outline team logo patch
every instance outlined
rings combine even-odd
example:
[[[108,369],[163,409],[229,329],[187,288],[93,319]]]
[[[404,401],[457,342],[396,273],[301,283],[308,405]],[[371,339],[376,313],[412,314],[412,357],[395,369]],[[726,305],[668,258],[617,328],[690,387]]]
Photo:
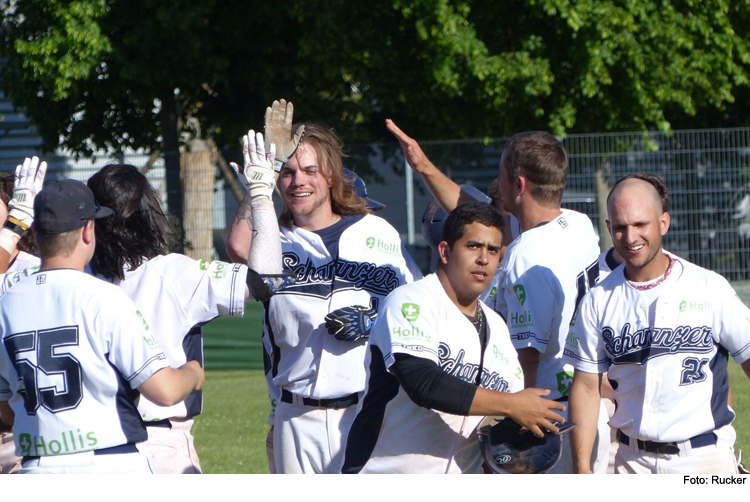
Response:
[[[494,453],[494,459],[495,463],[499,465],[503,465],[509,463],[512,459],[511,451],[507,444],[501,444],[496,447]]]
[[[374,247],[375,243],[375,238],[373,237],[368,237],[366,240],[366,246],[370,249],[372,249]]]
[[[412,303],[403,303],[401,309],[401,311],[404,317],[410,322],[414,322],[418,319],[420,311],[420,306],[416,304]]]
[[[45,284],[46,282],[46,274],[42,274],[36,277],[36,284],[39,285]]]
[[[569,394],[570,387],[572,383],[573,377],[573,373],[566,371],[564,371],[557,374],[556,376],[558,387],[558,391],[564,396]]]
[[[524,286],[520,284],[513,286],[513,289],[521,305],[522,306],[523,306],[526,298],[526,294]]]
[[[140,318],[144,326],[144,330],[147,331],[150,329],[149,326],[141,312],[138,310],[136,310],[136,313],[139,318]]]
[[[568,226],[568,222],[563,218],[562,217],[558,219],[558,223],[563,229],[567,227]]]
[[[683,300],[679,305],[679,312],[685,312],[686,310],[702,312],[703,311],[712,311],[712,305],[710,301],[702,301],[700,302]]]
[[[497,287],[495,287],[493,286],[489,294],[489,298],[493,298],[496,296],[497,292]]]

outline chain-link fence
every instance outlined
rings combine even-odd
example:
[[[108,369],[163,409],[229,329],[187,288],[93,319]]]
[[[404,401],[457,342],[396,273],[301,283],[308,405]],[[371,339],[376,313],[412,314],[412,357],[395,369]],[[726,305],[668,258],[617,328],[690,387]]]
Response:
[[[562,206],[586,213],[600,232],[606,233],[604,209],[597,202],[606,195],[613,182],[624,175],[637,172],[648,172],[660,176],[666,183],[670,192],[671,229],[665,239],[665,248],[697,264],[716,271],[731,280],[750,279],[750,129],[723,130],[677,131],[670,133],[624,133],[568,136],[562,141],[570,156],[570,170]],[[473,185],[485,191],[492,180],[497,177],[501,151],[507,139],[427,142],[421,144],[428,156],[456,182]],[[406,192],[404,181],[395,171],[403,172],[403,158],[398,150],[386,156],[371,153],[372,147],[368,147],[369,166],[385,178],[385,184],[372,183],[368,185],[371,197],[390,205],[382,214],[407,237],[410,224],[405,206]],[[413,225],[418,231],[411,244],[419,246],[424,243],[419,232],[422,212],[431,199],[419,180],[415,180],[415,188]],[[360,151],[352,148],[355,159]]]
[[[671,228],[665,240],[665,247],[693,262],[716,271],[732,281],[750,279],[750,129],[727,129],[662,133],[627,133],[567,136],[563,141],[570,157],[570,169],[563,205],[588,214],[600,232],[606,233],[605,227],[599,225],[604,211],[598,203],[614,181],[625,174],[643,171],[656,174],[663,178],[670,191]],[[380,214],[398,229],[420,263],[426,266],[430,256],[420,232],[421,214],[432,198],[417,175],[413,177],[411,190],[407,190],[407,170],[399,146],[395,142],[387,144],[355,145],[347,149],[351,156],[344,163],[367,180],[370,197],[388,205]],[[423,143],[422,147],[433,162],[458,183],[473,185],[484,191],[496,176],[505,138],[488,140],[432,141]],[[146,155],[107,155],[88,160],[60,156],[45,157],[50,165],[48,179],[73,178],[84,181],[103,166],[112,163],[129,163],[146,170],[148,178],[162,196],[165,206],[168,198],[164,158],[151,159]],[[229,188],[225,171],[220,170],[215,154],[212,158],[215,179],[212,195],[197,204],[184,206],[186,211],[204,210],[202,231],[212,234],[214,250],[204,252],[216,257],[224,257],[225,236],[238,205],[237,197]],[[12,171],[18,159],[7,158],[0,162],[0,171]],[[239,152],[224,152],[224,157],[234,159]],[[183,172],[182,187],[189,186]]]

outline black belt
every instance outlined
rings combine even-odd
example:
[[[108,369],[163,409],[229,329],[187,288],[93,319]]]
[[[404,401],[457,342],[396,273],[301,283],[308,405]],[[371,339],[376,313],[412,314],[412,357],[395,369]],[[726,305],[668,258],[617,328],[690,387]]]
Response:
[[[663,443],[651,441],[636,440],[639,449],[648,453],[663,454],[678,454],[680,450],[676,442]],[[710,432],[695,436],[689,439],[692,448],[698,448],[717,444],[717,438],[715,433]],[[617,432],[617,438],[619,442],[625,445],[629,445],[631,439],[624,433],[620,429]]]
[[[565,396],[561,396],[561,397],[554,400],[554,401],[559,402],[568,402],[569,400],[569,396],[567,395]]]
[[[359,393],[354,393],[344,397],[329,399],[325,399],[301,398],[304,405],[308,406],[337,409],[344,408],[357,404],[359,400]],[[292,393],[282,388],[281,402],[292,404],[294,401],[294,397]]]
[[[138,453],[139,450],[137,448],[134,444],[125,444],[112,447],[94,450],[92,454],[97,455],[121,454],[132,453]],[[31,460],[38,460],[41,456],[24,456],[21,461],[24,462]],[[84,452],[78,452],[81,453],[86,453]]]
[[[171,424],[170,420],[166,419],[163,420],[146,422],[143,423],[148,427],[170,428],[172,428],[172,424]]]

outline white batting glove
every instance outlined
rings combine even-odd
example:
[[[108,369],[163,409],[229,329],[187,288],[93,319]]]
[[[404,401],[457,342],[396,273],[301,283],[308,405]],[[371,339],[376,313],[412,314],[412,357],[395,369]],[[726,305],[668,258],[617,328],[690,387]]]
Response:
[[[26,230],[30,227],[34,219],[33,203],[38,192],[41,191],[48,164],[42,160],[41,164],[38,157],[34,157],[25,159],[23,164],[17,166],[15,173],[14,187],[12,199],[8,204],[9,214],[8,219],[15,219],[14,223],[19,224]]]
[[[42,187],[47,168],[47,163],[43,161],[40,163],[39,158],[35,156],[24,160],[23,164],[17,166],[14,179],[14,187],[12,197],[8,204],[8,218],[0,235],[0,247],[12,254],[16,244],[25,231],[27,231],[34,221],[34,199]]]
[[[271,144],[267,154],[265,150],[263,134],[250,130],[247,135],[242,137],[244,167],[241,172],[237,163],[229,163],[250,194],[251,198],[263,196],[271,200],[275,182],[274,162],[276,153],[275,144]]]

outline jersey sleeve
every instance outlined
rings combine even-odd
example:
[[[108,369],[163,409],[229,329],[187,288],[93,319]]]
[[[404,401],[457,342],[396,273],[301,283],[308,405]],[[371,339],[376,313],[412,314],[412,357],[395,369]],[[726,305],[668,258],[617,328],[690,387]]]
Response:
[[[6,401],[10,400],[12,396],[12,392],[10,388],[9,384],[0,374],[0,401]]]
[[[110,303],[109,307],[101,313],[100,318],[105,324],[103,333],[110,332],[110,346],[108,352],[108,359],[128,382],[132,389],[136,389],[155,373],[161,369],[169,366],[166,358],[154,336],[147,321],[128,297],[123,295],[113,295],[112,299],[116,299],[117,305]]]
[[[0,284],[0,296],[6,292],[12,287],[20,281],[20,280],[37,271],[40,269],[40,265],[34,265],[15,272],[5,273],[3,276],[2,284]]]
[[[723,278],[717,276],[716,292],[711,296],[720,300],[714,303],[718,307],[715,311],[715,319],[714,323],[718,328],[715,334],[718,343],[727,349],[737,363],[741,364],[750,358],[750,310],[742,301],[728,282]]]
[[[572,319],[563,354],[564,362],[570,364],[577,370],[589,373],[603,373],[607,371],[611,363],[606,351],[595,308],[592,291],[589,291],[582,300]]]
[[[554,315],[560,315],[560,309],[554,307],[563,293],[558,281],[550,269],[539,266],[526,267],[517,261],[510,269],[503,279],[502,293],[505,300],[507,312],[506,320],[512,342],[516,349],[532,348],[542,353],[546,352],[549,340]]]
[[[211,320],[220,315],[243,316],[249,293],[246,285],[247,271],[246,265],[214,261],[195,260],[185,257],[180,257],[168,263],[169,268],[161,270],[163,274],[168,274],[177,295],[182,298],[181,303],[189,320],[193,324],[203,323]]]
[[[390,368],[394,362],[394,354],[405,354],[420,358],[424,358],[439,364],[439,344],[436,334],[436,323],[431,311],[425,307],[427,298],[411,294],[404,294],[402,288],[388,296],[371,331],[371,342],[380,348],[384,359],[386,368]]]

